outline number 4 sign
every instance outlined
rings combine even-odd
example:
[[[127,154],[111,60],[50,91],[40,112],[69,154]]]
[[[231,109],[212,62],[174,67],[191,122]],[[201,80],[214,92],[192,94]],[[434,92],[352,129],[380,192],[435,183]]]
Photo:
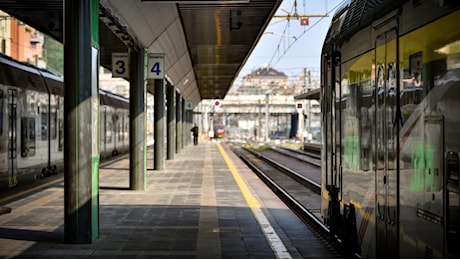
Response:
[[[148,53],[147,70],[147,78],[150,79],[163,79],[164,77],[164,54],[162,53]]]

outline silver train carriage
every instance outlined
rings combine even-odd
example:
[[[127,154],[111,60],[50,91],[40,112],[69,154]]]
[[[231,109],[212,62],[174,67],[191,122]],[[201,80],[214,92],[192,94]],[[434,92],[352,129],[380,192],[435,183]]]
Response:
[[[377,0],[353,0],[345,3],[335,14],[323,45],[321,66],[322,146],[322,202],[321,209],[323,221],[329,228],[332,236],[341,240],[343,253],[348,256],[357,256],[369,258],[458,258],[460,254],[460,198],[459,194],[460,108],[460,1],[419,0],[403,1]]]
[[[63,78],[54,74],[48,70],[40,69],[26,63],[19,62],[7,56],[0,54],[0,190],[17,185],[32,182],[36,180],[56,173],[63,170],[64,131],[63,127],[64,99]],[[101,159],[129,151],[129,108],[128,99],[116,95],[106,91],[100,90],[100,151]]]

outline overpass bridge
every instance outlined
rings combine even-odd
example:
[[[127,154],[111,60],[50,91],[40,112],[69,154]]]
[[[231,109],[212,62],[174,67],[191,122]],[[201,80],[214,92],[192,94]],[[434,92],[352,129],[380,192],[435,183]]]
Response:
[[[217,113],[246,114],[256,114],[261,112],[261,109],[265,114],[267,103],[268,105],[268,110],[270,114],[288,114],[297,113],[295,106],[296,101],[292,95],[251,95],[238,95],[228,94],[222,102],[222,104],[217,112]]]
[[[298,111],[296,107],[296,101],[292,95],[279,95],[263,94],[251,95],[235,93],[229,93],[224,100],[211,100],[207,101],[203,100],[199,106],[195,108],[194,113],[196,117],[194,122],[201,122],[201,128],[204,134],[212,135],[210,132],[214,123],[223,123],[226,127],[227,138],[235,138],[265,140],[276,138],[284,138],[301,137],[303,128],[303,120],[297,120],[301,114],[305,120],[305,110]],[[216,106],[216,101],[220,104]]]

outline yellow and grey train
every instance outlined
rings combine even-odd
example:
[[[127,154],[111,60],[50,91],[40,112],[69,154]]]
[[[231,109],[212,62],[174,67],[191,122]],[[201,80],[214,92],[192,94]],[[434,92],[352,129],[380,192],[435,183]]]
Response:
[[[448,0],[416,0],[404,1],[382,0],[352,0],[346,2],[335,14],[323,44],[321,63],[322,152],[322,202],[321,209],[323,221],[329,228],[332,237],[340,239],[344,255],[371,258],[460,258],[460,159],[460,1]]]

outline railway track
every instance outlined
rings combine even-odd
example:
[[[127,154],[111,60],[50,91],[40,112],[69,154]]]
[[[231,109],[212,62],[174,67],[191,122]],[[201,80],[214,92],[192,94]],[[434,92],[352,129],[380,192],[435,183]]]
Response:
[[[259,149],[231,146],[233,152],[239,156],[274,192],[281,199],[309,226],[333,248],[336,252],[340,252],[340,241],[331,238],[329,230],[322,222],[321,215],[321,195],[320,156],[316,153],[300,151],[277,147],[268,147]]]

